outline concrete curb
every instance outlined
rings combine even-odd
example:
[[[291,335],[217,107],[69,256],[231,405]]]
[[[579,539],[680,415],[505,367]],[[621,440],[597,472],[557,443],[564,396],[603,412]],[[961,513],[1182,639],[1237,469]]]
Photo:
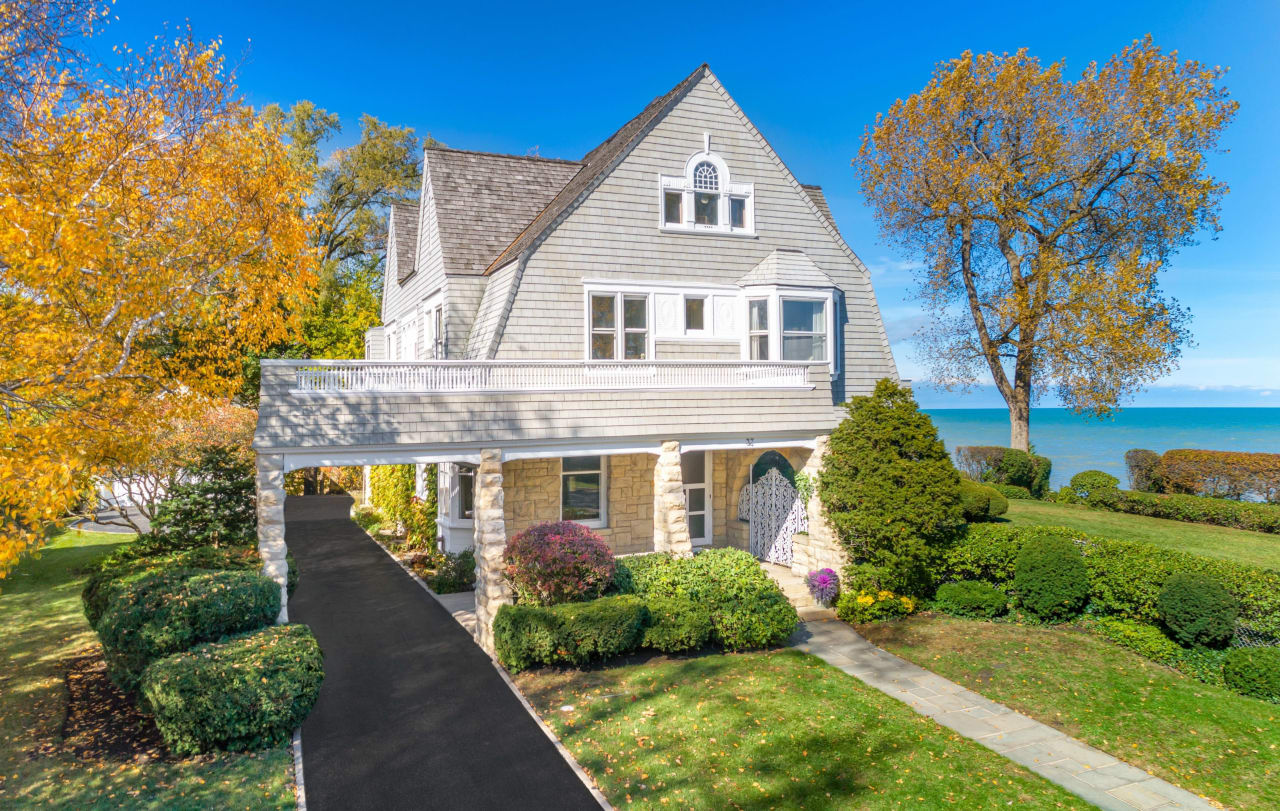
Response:
[[[292,746],[295,781],[296,808],[300,811],[306,811],[307,807],[304,778],[302,753],[301,732],[301,726],[294,731],[292,738]]]

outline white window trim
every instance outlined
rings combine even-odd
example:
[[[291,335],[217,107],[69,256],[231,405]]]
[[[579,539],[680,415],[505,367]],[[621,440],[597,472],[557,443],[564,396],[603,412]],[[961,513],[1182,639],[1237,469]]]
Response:
[[[705,540],[701,542],[694,542],[693,545],[700,548],[708,548],[714,544],[714,517],[713,484],[714,478],[713,463],[714,451],[707,449],[682,449],[682,453],[700,450],[704,453],[704,481],[700,486],[704,488],[704,510],[706,534]],[[686,501],[686,512],[688,509],[688,489],[686,485],[683,489]]]
[[[753,238],[757,237],[754,202],[754,183],[733,182],[726,161],[706,148],[687,159],[682,175],[658,175],[658,227],[660,231],[670,233],[688,233]],[[717,225],[695,224],[693,172],[696,166],[704,162],[711,163],[717,169],[719,184],[717,218]],[[683,195],[681,211],[682,223],[666,223],[665,204],[665,193],[670,192],[679,192]],[[731,224],[730,198],[745,199],[744,226],[736,229]]]
[[[744,287],[740,307],[740,316],[743,326],[741,334],[741,359],[750,361],[749,300],[754,299],[768,299],[769,339],[769,361],[782,360],[782,335],[781,303],[782,299],[818,301],[823,301],[826,326],[826,358],[812,363],[825,362],[833,376],[837,373],[835,359],[837,355],[835,321],[835,290],[829,289],[768,285]]]
[[[439,463],[439,474],[441,480],[437,485],[442,485],[449,505],[446,513],[440,517],[439,523],[446,528],[469,528],[474,526],[474,519],[461,517],[461,480],[460,463],[451,463]]]
[[[648,288],[623,289],[619,286],[598,287],[594,285],[584,284],[584,359],[603,363],[616,362],[646,362],[654,360],[654,327],[653,296]],[[614,338],[615,354],[614,359],[593,359],[591,354],[593,329],[592,321],[591,302],[592,297],[610,295],[614,296],[615,318]],[[624,300],[625,296],[644,296],[646,316],[645,340],[645,359],[625,359],[625,338],[626,334]]]
[[[712,297],[706,293],[687,292],[682,294],[681,305],[681,315],[684,337],[694,339],[704,339],[710,336],[714,335],[712,307]],[[688,303],[690,299],[700,299],[703,303],[703,327],[699,329],[690,329],[688,325]]]
[[[565,475],[589,474],[595,471],[565,471],[563,463],[564,456],[560,458],[560,468],[556,483],[558,496],[557,497],[558,506],[556,520],[571,520],[589,528],[608,528],[609,499],[608,480],[609,456],[605,454],[575,454],[576,457],[599,455],[600,461],[600,519],[587,520],[563,519],[563,487]]]

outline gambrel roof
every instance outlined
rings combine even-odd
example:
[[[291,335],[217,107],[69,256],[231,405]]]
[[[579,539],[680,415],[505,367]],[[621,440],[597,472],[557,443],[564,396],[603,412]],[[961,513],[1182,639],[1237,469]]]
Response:
[[[495,257],[504,250],[556,195],[583,167],[579,162],[528,156],[517,156],[465,151],[434,146],[425,149],[424,162],[432,192],[445,269],[447,273],[482,274]]]
[[[641,112],[583,158],[581,162],[582,170],[570,180],[517,238],[491,262],[485,272],[489,274],[526,250],[555,225],[583,194],[590,191],[594,183],[607,174],[643,135],[651,124],[696,85],[710,69],[705,62],[667,93],[652,100]]]

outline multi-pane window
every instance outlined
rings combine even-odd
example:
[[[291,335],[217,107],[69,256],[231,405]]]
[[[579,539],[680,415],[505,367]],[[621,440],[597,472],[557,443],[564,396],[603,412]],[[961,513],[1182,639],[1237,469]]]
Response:
[[[694,204],[695,224],[704,225],[718,225],[720,190],[718,171],[712,163],[704,161],[695,167],[693,175]]]
[[[476,468],[471,465],[459,464],[458,469],[458,517],[464,519],[474,519],[474,489]]]
[[[628,360],[641,360],[647,358],[648,334],[648,307],[647,296],[607,293],[590,295],[590,357],[594,360],[608,360],[622,358]]]
[[[664,193],[664,223],[677,225],[683,223],[683,193],[678,191],[673,192],[669,191]]]
[[[748,303],[748,336],[750,359],[755,360],[769,360],[769,332],[768,299],[751,299]]]
[[[685,331],[699,332],[705,330],[706,312],[706,297],[685,296],[684,300],[685,310]]]
[[[561,476],[561,519],[586,523],[602,524],[604,519],[604,476],[603,457],[599,456],[563,457]]]
[[[780,299],[782,330],[782,360],[821,361],[827,360],[827,346],[825,302],[821,300],[789,299]]]
[[[705,451],[693,451],[681,454],[682,477],[685,496],[688,527],[691,541],[698,546],[709,542],[709,514],[707,492],[707,455]]]

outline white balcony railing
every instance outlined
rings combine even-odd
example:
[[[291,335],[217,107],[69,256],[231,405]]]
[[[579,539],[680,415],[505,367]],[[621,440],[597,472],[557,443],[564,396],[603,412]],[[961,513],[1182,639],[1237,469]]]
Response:
[[[436,393],[717,389],[812,389],[807,369],[813,364],[798,362],[642,361],[614,362],[508,361],[434,361],[412,362],[353,361],[263,361],[275,367],[292,367],[294,393]]]

